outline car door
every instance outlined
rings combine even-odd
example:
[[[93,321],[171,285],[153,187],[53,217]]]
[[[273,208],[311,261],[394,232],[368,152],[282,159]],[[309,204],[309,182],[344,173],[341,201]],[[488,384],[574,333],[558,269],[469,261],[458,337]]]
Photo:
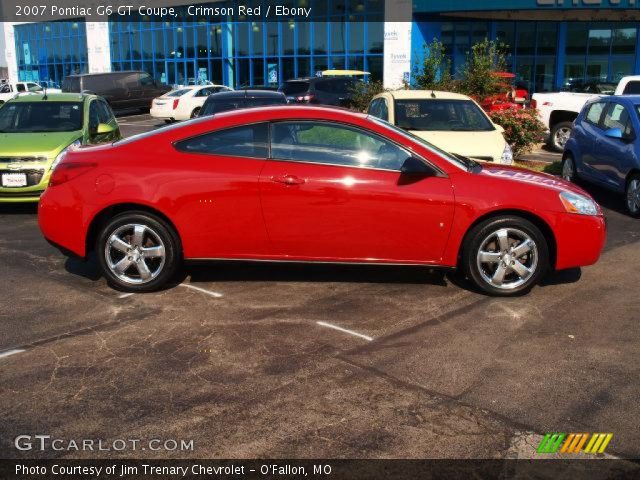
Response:
[[[171,157],[178,168],[166,173],[172,176],[172,181],[166,185],[167,190],[185,192],[176,202],[178,229],[189,232],[185,244],[185,255],[190,258],[263,258],[272,254],[266,233],[259,196],[259,175],[266,161],[268,149],[268,123],[258,123],[223,129],[190,137],[175,143],[175,154]]]
[[[273,123],[271,129],[271,155],[261,175],[260,188],[265,222],[274,250],[282,257],[300,260],[413,262],[438,263],[442,256],[453,215],[453,195],[450,180],[442,175],[409,180],[399,172],[410,153],[400,146],[371,132],[352,126],[322,121],[287,121]]]
[[[624,191],[626,176],[635,163],[635,150],[633,142],[635,135],[631,118],[631,111],[620,103],[611,101],[607,106],[602,122],[603,133],[596,139],[594,150],[594,168],[598,170],[600,179],[609,187],[615,190]],[[609,137],[606,132],[617,128],[622,134],[622,138]]]
[[[597,166],[598,161],[595,154],[597,142],[603,135],[601,120],[606,108],[606,102],[597,102],[590,105],[584,116],[573,133],[575,140],[580,146],[581,155],[579,168],[580,174],[594,181],[602,182],[601,173]]]

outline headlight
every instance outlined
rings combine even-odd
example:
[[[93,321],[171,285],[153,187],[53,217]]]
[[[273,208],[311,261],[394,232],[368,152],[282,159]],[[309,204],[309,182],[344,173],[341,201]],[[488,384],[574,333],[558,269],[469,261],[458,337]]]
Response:
[[[597,204],[592,200],[582,195],[566,191],[561,193],[560,194],[560,199],[567,212],[572,213],[586,215],[599,215],[599,210]]]
[[[70,144],[59,153],[50,168],[50,170],[54,170],[56,166],[60,163],[65,156],[68,151],[72,151],[80,147],[81,145],[81,140],[79,139]]]
[[[500,162],[501,164],[512,165],[513,163],[513,153],[511,148],[508,142],[505,146]]]

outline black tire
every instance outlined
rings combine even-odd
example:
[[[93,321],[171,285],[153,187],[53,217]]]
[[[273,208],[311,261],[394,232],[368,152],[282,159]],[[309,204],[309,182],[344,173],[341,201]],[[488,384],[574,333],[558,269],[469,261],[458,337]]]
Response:
[[[180,240],[173,228],[162,219],[146,212],[133,211],[119,214],[103,225],[98,233],[96,244],[96,252],[100,268],[108,283],[115,289],[128,292],[147,292],[159,290],[168,283],[180,267],[182,258]],[[113,235],[123,242],[109,242]],[[128,266],[118,275],[118,264],[121,268]],[[142,232],[137,239],[136,232]]]
[[[574,126],[572,121],[566,121],[555,124],[551,129],[549,141],[549,146],[555,151],[560,153],[564,151],[564,147],[572,130]],[[564,135],[567,131],[568,129],[568,134]]]
[[[163,121],[167,124],[169,124],[173,123],[173,120],[172,119],[166,119]]]
[[[196,107],[191,114],[191,117],[192,119],[198,117],[201,110],[201,108],[200,107]]]
[[[561,175],[563,179],[567,181],[572,183],[576,183],[578,179],[575,160],[572,154],[567,153],[564,158],[562,162],[562,170]]]
[[[628,178],[625,190],[625,203],[628,213],[635,218],[640,218],[640,174],[634,173]]]
[[[481,291],[493,296],[514,296],[526,293],[545,275],[549,268],[549,249],[546,239],[538,227],[528,220],[517,216],[507,215],[488,219],[473,227],[467,234],[463,245],[462,266],[469,280]],[[498,239],[506,232],[507,241],[503,243]],[[516,270],[528,272],[522,276]],[[503,247],[507,246],[506,255]],[[484,253],[481,258],[480,251]]]

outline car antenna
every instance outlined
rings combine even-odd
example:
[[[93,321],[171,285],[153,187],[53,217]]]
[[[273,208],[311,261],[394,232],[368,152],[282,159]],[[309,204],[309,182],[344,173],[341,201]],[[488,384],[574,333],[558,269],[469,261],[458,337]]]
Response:
[[[435,92],[432,90],[431,94],[431,98],[436,98]]]

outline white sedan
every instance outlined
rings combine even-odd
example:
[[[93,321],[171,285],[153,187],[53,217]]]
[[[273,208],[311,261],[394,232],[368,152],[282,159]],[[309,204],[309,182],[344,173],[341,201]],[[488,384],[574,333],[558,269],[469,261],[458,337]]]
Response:
[[[204,103],[210,94],[233,90],[228,87],[220,85],[207,85],[205,86],[189,86],[173,90],[164,95],[153,100],[150,112],[151,116],[155,118],[161,119],[168,123],[175,121],[184,120],[197,117]]]

